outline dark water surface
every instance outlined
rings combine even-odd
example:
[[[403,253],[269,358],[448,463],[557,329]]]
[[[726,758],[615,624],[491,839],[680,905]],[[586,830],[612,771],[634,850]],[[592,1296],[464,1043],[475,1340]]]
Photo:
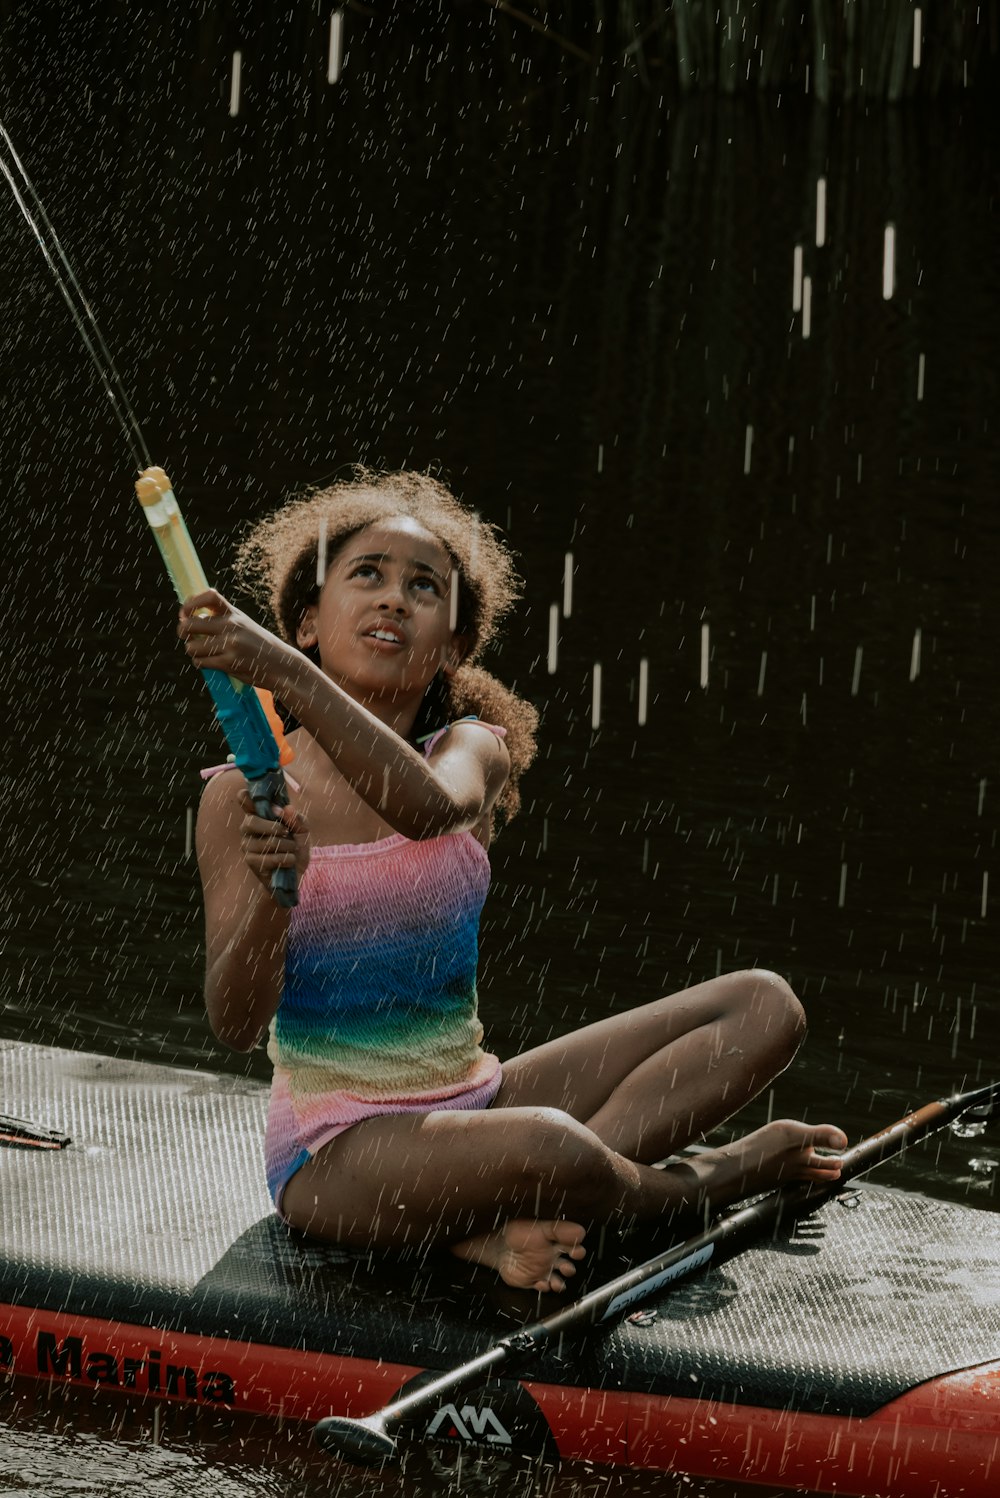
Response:
[[[996,576],[1000,567],[1000,310],[996,128],[973,96],[889,111],[815,109],[802,99],[664,101],[628,73],[576,72],[541,36],[473,8],[380,24],[352,11],[343,79],[326,84],[326,16],[174,8],[6,4],[0,11],[0,113],[79,268],[154,455],[171,473],[209,572],[223,584],[235,537],[296,487],[341,473],[354,461],[439,468],[482,514],[506,527],[521,557],[527,597],[495,663],[544,713],[540,759],[525,782],[525,813],[496,843],[480,996],[490,1042],[503,1054],[733,967],[760,963],[785,972],[807,1004],[812,1032],[797,1063],[740,1125],[777,1113],[839,1122],[856,1138],[954,1085],[1000,1074],[996,927],[1000,897]],[[206,698],[174,644],[172,599],[131,491],[130,459],[25,224],[12,207],[0,213],[3,404],[0,497],[4,526],[9,781],[1,1035],[153,1060],[266,1075],[266,1059],[228,1054],[213,1042],[200,1006],[200,898],[184,832],[200,766],[220,757]],[[58,1411],[21,1389],[0,1402],[0,1493],[402,1494],[470,1490],[468,1473],[364,1477],[290,1456],[287,1434],[174,1418],[154,1448],[148,1415],[67,1398]],[[995,1143],[947,1138],[880,1172],[881,1180],[995,1207]],[[750,1492],[729,1484],[567,1469],[547,1478],[557,1495]],[[565,553],[573,551],[573,603],[548,672],[549,606],[562,602]],[[795,245],[812,287],[810,336],[791,304]],[[894,295],[882,298],[886,224],[897,235]],[[230,64],[243,49],[242,106],[230,116]],[[827,181],[826,243],[816,245],[817,179]],[[640,660],[648,661],[648,722],[637,722]],[[601,724],[592,728],[593,665],[602,666]]]

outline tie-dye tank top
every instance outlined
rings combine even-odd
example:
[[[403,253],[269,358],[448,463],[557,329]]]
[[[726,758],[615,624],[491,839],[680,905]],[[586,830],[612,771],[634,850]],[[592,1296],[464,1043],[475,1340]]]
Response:
[[[290,919],[283,996],[270,1028],[268,1053],[274,1067],[265,1149],[268,1184],[278,1209],[286,1182],[321,1147],[353,1124],[377,1115],[488,1107],[501,1084],[499,1061],[482,1050],[476,986],[479,920],[490,880],[488,855],[473,833],[463,832],[417,842],[398,833],[371,843],[314,848]]]

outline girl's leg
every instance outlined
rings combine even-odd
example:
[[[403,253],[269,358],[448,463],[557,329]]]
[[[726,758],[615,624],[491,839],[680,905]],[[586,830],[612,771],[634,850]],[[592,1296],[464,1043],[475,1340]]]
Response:
[[[621,1157],[649,1166],[709,1131],[739,1109],[790,1063],[803,1037],[806,1024],[801,1006],[787,983],[769,970],[731,973],[556,1039],[506,1063],[495,1109],[544,1103],[566,1110]],[[815,1147],[842,1148],[847,1139],[830,1125],[813,1128],[783,1119],[731,1145],[660,1173],[670,1184],[678,1213],[710,1203],[714,1208],[788,1178],[832,1179],[840,1172],[836,1161],[814,1156]],[[504,1236],[488,1232],[451,1247],[460,1256],[492,1263]]]
[[[504,1064],[504,1080],[494,1107],[550,1106],[562,1109],[591,1129],[610,1148],[629,1159],[649,1165],[684,1147],[737,1111],[790,1063],[806,1031],[803,1009],[786,981],[768,970],[757,969],[727,974],[638,1008],[602,1020],[540,1046]]]
[[[582,1253],[583,1224],[607,1220],[646,1221],[701,1211],[706,1198],[718,1206],[745,1193],[749,1181],[762,1186],[792,1175],[828,1180],[836,1174],[835,1164],[814,1155],[814,1147],[841,1143],[836,1130],[775,1123],[733,1146],[663,1172],[627,1159],[608,1147],[593,1131],[558,1109],[512,1108],[477,1113],[443,1112],[370,1119],[339,1136],[296,1173],[284,1191],[283,1210],[292,1225],[315,1236],[360,1246],[427,1248],[436,1242],[452,1243],[463,1256],[494,1267],[509,1284],[560,1289]]]
[[[475,1233],[497,1238],[489,1259],[509,1283],[547,1288],[552,1275],[572,1275],[574,1258],[582,1258],[583,1227],[567,1218],[612,1216],[625,1202],[639,1211],[657,1213],[667,1205],[662,1191],[655,1190],[648,1201],[641,1176],[658,1174],[619,1159],[590,1132],[568,1116],[552,1109],[512,1108],[498,1112],[440,1112],[369,1119],[338,1136],[290,1179],[282,1199],[282,1212],[292,1225],[315,1236],[347,1244],[397,1250],[465,1240]],[[510,1225],[512,1232],[504,1239],[499,1231]]]

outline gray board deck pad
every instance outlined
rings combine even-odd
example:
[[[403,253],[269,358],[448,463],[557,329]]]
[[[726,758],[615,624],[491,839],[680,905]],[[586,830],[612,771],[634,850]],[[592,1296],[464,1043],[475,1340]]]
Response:
[[[247,1080],[0,1040],[0,1111],[65,1130],[74,1142],[62,1152],[0,1148],[0,1301],[168,1330],[441,1369],[466,1361],[540,1312],[537,1297],[503,1289],[491,1274],[437,1253],[419,1262],[326,1246],[287,1229],[275,1216],[264,1184],[262,1151],[267,1089]],[[838,1415],[865,1415],[928,1378],[1000,1358],[1000,1214],[865,1184],[849,1208],[837,1200],[786,1232],[645,1302],[640,1323],[626,1320],[535,1359],[519,1375],[543,1382],[730,1401]],[[603,1264],[594,1282],[619,1270]],[[562,1302],[548,1296],[542,1314]]]

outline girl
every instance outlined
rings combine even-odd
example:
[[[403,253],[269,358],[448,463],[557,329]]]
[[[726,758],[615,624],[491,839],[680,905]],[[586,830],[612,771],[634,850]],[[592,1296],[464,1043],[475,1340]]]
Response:
[[[589,1224],[689,1218],[787,1179],[835,1180],[845,1138],[837,1128],[776,1121],[735,1143],[659,1169],[652,1167],[734,1114],[790,1062],[804,1034],[803,1010],[785,981],[763,969],[731,973],[548,1042],[503,1064],[481,1048],[475,985],[478,919],[489,881],[487,851],[495,818],[517,811],[519,777],[534,755],[535,710],[473,664],[518,594],[511,559],[499,538],[428,474],[358,471],[355,478],[294,502],[257,527],[241,550],[242,575],[263,583],[279,632],[270,634],[212,590],[184,602],[177,630],[195,666],[217,668],[273,692],[296,721],[294,802],[276,823],[256,817],[239,772],[211,778],[199,809],[197,842],[207,927],[206,1004],[215,1036],[237,1050],[252,1050],[267,1030],[274,1073],[266,1141],[268,1177],[276,1208],[290,1225],[326,1240],[391,1249],[442,1242],[462,1258],[492,1267],[511,1285],[558,1291],[575,1272]],[[301,902],[291,913],[270,898],[271,872],[295,865]],[[321,532],[327,559],[321,586],[316,583]]]

